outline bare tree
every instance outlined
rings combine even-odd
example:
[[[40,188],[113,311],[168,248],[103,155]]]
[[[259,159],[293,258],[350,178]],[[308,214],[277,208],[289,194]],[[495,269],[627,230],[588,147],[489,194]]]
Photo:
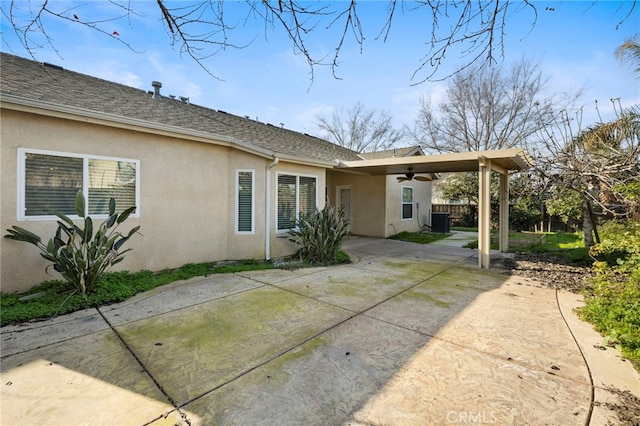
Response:
[[[24,48],[35,58],[40,48],[47,47],[57,49],[48,29],[62,22],[85,26],[115,39],[134,50],[134,37],[127,38],[112,29],[115,24],[124,23],[133,30],[132,20],[159,19],[164,23],[171,46],[190,57],[213,76],[206,60],[221,51],[233,47],[241,48],[251,42],[233,31],[252,20],[264,23],[264,36],[268,37],[271,31],[284,33],[290,40],[295,51],[305,57],[313,75],[314,66],[329,65],[335,76],[343,47],[351,41],[363,48],[366,39],[365,24],[361,18],[359,3],[355,0],[344,2],[311,2],[299,0],[245,0],[239,3],[220,0],[194,0],[179,2],[156,0],[155,6],[148,15],[149,3],[126,0],[110,0],[101,4],[101,16],[96,17],[89,12],[87,4],[38,0],[8,0],[0,3],[3,27],[12,28]],[[385,7],[386,18],[382,27],[373,30],[377,40],[386,41],[399,14],[410,14],[422,16],[423,42],[427,47],[411,79],[418,84],[434,77],[446,57],[456,56],[465,61],[454,73],[464,70],[472,65],[494,65],[502,58],[506,24],[515,13],[529,13],[531,30],[535,26],[537,15],[535,3],[528,1],[498,0],[484,1],[462,0],[420,0],[412,3],[396,0],[390,0],[386,3],[374,4],[369,7]],[[308,43],[309,33],[322,31],[333,37],[334,54],[315,53]],[[623,11],[628,10],[622,21],[627,19],[635,7],[636,0],[624,4]]]
[[[538,65],[525,58],[506,70],[501,67],[472,67],[454,76],[446,87],[443,101],[434,107],[428,97],[422,97],[420,113],[411,136],[427,151],[441,153],[478,151],[519,147],[529,147],[538,131],[559,115],[562,108],[573,104],[578,95],[565,94],[549,96],[545,95],[547,80],[539,70]],[[478,195],[478,172],[462,173],[442,183],[444,194],[453,194],[459,199],[476,200]],[[532,181],[530,186],[513,185],[510,193],[512,200],[525,201],[533,206],[537,201],[529,189],[540,184],[527,175],[526,180]],[[520,176],[512,174],[511,181],[515,182]],[[494,196],[498,193],[495,187]]]
[[[373,152],[393,148],[404,136],[404,130],[393,128],[391,115],[384,111],[379,112],[374,109],[367,109],[362,103],[358,103],[348,110],[341,109],[333,112],[329,117],[322,115],[317,116],[317,127],[325,133],[324,137],[334,143],[357,152]]]
[[[543,126],[553,121],[555,115],[575,101],[578,95],[564,95],[544,96],[547,80],[538,69],[538,65],[524,58],[506,71],[500,67],[481,68],[472,67],[454,76],[446,88],[445,99],[435,108],[428,97],[422,97],[420,111],[412,136],[425,150],[433,152],[457,152],[476,151],[526,146],[530,138]]]
[[[539,132],[540,142],[533,152],[536,159],[535,168],[541,178],[547,182],[551,193],[560,194],[560,198],[556,197],[550,201],[566,210],[573,197],[566,196],[570,193],[577,194],[580,200],[585,244],[589,247],[599,240],[593,206],[600,214],[616,217],[640,216],[640,106],[635,106],[628,109],[623,109],[619,98],[611,98],[616,117],[613,121],[605,122],[600,117],[600,122],[582,129],[582,109],[571,115],[565,110],[551,122],[541,127]],[[638,46],[638,35],[628,39],[616,49],[615,54],[619,60],[640,65],[640,50]],[[633,71],[640,74],[640,66]],[[596,110],[599,114],[598,104],[596,100]]]
[[[618,115],[616,119],[609,122],[595,124],[583,130],[579,128],[580,121],[566,113],[551,125],[542,127],[540,133],[541,138],[540,150],[535,153],[536,161],[535,168],[542,177],[548,180],[552,189],[559,194],[574,191],[580,195],[582,202],[583,232],[586,246],[591,246],[598,238],[593,206],[597,207],[596,212],[615,217],[628,217],[632,211],[636,209],[640,193],[640,110],[636,107],[626,110],[616,109]],[[612,99],[615,105],[616,99]]]
[[[324,133],[324,137],[334,143],[357,152],[367,152],[382,151],[392,148],[404,138],[404,131],[393,127],[391,115],[385,111],[377,111],[373,109],[368,109],[360,101],[348,110],[341,108],[335,111],[328,117],[321,114],[317,116],[317,126]]]

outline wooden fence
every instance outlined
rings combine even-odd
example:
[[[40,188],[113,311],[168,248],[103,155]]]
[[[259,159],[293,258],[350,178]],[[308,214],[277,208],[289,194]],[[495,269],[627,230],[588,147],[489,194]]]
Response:
[[[555,232],[559,231],[566,232],[575,232],[579,227],[575,224],[565,224],[559,217],[545,215],[544,220],[534,226],[536,227],[530,231],[545,232]],[[432,204],[432,212],[446,212],[450,214],[450,222],[451,226],[459,226],[459,223],[465,210],[469,206],[458,204]],[[476,205],[471,205],[471,208],[476,210]],[[473,213],[477,212],[473,209]]]
[[[432,211],[437,213],[440,212],[446,212],[450,214],[450,219],[452,224],[457,224],[461,218],[465,208],[467,207],[466,205],[456,204],[432,204]]]

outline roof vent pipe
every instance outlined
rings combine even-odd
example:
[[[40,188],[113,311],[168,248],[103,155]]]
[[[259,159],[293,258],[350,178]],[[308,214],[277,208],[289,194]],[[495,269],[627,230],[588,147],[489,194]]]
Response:
[[[162,87],[162,83],[158,81],[152,81],[152,86],[154,89],[153,99],[159,99],[161,98],[160,89]]]

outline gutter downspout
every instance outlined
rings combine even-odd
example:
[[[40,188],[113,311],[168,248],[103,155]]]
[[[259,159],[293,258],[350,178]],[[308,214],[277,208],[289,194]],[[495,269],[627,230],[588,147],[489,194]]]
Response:
[[[274,154],[273,158],[273,162],[266,167],[265,176],[265,243],[265,258],[267,261],[271,259],[270,252],[270,226],[271,222],[270,213],[270,170],[274,167],[279,163],[279,158]]]

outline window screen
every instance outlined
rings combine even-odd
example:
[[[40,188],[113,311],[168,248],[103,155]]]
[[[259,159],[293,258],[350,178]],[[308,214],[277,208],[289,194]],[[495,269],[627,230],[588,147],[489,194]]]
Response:
[[[402,219],[413,219],[413,187],[402,187]]]
[[[108,214],[109,198],[115,198],[118,212],[137,205],[138,162],[134,160],[123,160],[81,155],[33,151],[19,149],[19,157],[22,164],[23,175],[18,179],[25,184],[21,190],[19,216],[26,218],[32,217],[45,218],[53,217],[53,211],[72,216],[76,215],[75,206],[75,197],[78,190],[83,190],[88,203],[88,213],[92,215]]]
[[[253,232],[253,212],[254,208],[253,201],[254,200],[253,193],[253,171],[238,171],[237,176],[237,232]]]
[[[308,215],[316,212],[316,179],[312,177],[299,177],[299,197],[300,201],[299,206],[299,213],[302,215]]]
[[[89,173],[89,214],[108,214],[109,198],[114,198],[119,211],[136,205],[135,204],[136,164],[131,162],[108,160],[88,159]]]
[[[75,214],[75,196],[78,190],[82,190],[83,174],[83,159],[31,153],[25,153],[25,185],[24,189],[25,197],[25,216],[52,215],[52,210],[68,215]]]
[[[316,201],[317,197],[317,179],[313,177],[290,175],[278,175],[278,193],[277,230],[287,230],[295,227],[295,220],[301,216],[314,213],[317,209]]]
[[[296,201],[296,184],[297,180],[296,176],[286,175],[278,175],[278,193],[277,230],[290,229],[295,226],[295,221],[297,208]]]

